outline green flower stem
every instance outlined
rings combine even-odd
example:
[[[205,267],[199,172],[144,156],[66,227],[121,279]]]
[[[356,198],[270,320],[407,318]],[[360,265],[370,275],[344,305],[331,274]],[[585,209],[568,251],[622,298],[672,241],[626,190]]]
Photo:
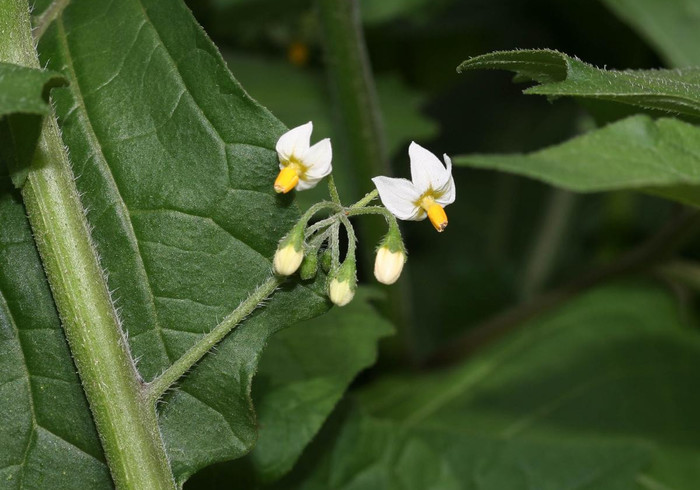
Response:
[[[339,221],[343,224],[346,230],[347,235],[348,239],[348,244],[347,257],[354,257],[356,252],[356,247],[357,239],[352,225],[346,215],[341,213],[342,214],[338,214]]]
[[[304,223],[305,224],[317,213],[321,211],[326,209],[330,209],[335,212],[339,212],[343,209],[341,205],[337,203],[328,201],[322,201],[311,206],[301,217],[298,222],[298,224]]]
[[[339,227],[339,223],[335,223],[330,230],[332,230],[330,238],[330,247],[332,259],[331,266],[331,271],[337,271],[340,265]]]
[[[155,408],[148,401],[122,331],[90,234],[68,159],[55,118],[52,114],[45,119],[41,135],[22,193],[27,212],[69,345],[89,403],[115,485],[122,489],[176,489],[159,430]],[[0,61],[40,68],[32,37],[27,0],[0,0]]]
[[[322,229],[328,227],[338,220],[337,214],[333,215],[316,223],[315,223],[307,228],[305,234],[305,238],[308,239],[317,232]]]
[[[245,300],[231,313],[193,346],[158,377],[147,385],[147,392],[149,400],[155,404],[162,395],[231,331],[237,326],[267,298],[268,298],[284,280],[273,275],[264,282]]]
[[[336,203],[336,204],[340,205],[341,203],[336,184],[335,184],[333,175],[332,174],[328,176],[328,184],[329,192],[332,202]]]
[[[379,215],[383,215],[389,225],[398,227],[395,216],[388,210],[382,206],[367,206],[369,207],[357,208],[353,207],[348,209],[346,213],[347,216],[371,215],[372,214]]]
[[[378,191],[375,189],[368,193],[361,199],[356,203],[351,206],[350,205],[350,209],[362,208],[378,197]]]

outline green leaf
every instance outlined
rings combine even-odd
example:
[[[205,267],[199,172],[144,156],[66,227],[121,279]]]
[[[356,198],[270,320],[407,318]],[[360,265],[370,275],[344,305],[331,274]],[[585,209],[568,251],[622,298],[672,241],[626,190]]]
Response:
[[[697,127],[678,120],[665,118],[654,120],[646,116],[639,115],[617,122],[554,146],[528,154],[461,155],[453,158],[455,165],[506,171],[538,179],[553,185],[579,192],[592,192],[631,189],[641,190],[689,204],[700,205],[700,198],[696,186],[700,185],[700,131]]]
[[[296,325],[273,336],[263,355],[253,386],[253,395],[261,429],[257,444],[249,456],[232,464],[205,471],[193,479],[191,484],[203,488],[213,488],[235,478],[249,486],[256,482],[275,480],[290,470],[305,447],[316,434],[357,374],[374,363],[377,355],[376,346],[378,340],[392,333],[393,327],[374,310],[369,301],[382,299],[376,290],[360,288],[352,302],[341,309],[334,309],[322,316]]]
[[[19,194],[13,187],[6,168],[0,166],[0,312],[0,429],[0,487],[8,489],[33,488],[75,488],[78,481],[81,488],[110,488],[111,481],[92,419],[65,340]]]
[[[382,298],[377,292],[360,288],[352,303],[341,309],[335,309],[323,316],[303,323],[274,336],[263,357],[253,393],[258,409],[261,428],[259,441],[250,456],[253,465],[261,480],[277,479],[291,469],[305,447],[318,431],[356,375],[376,361],[378,340],[393,333],[393,328],[368,302]]]
[[[677,67],[700,66],[700,52],[697,48],[700,43],[700,2],[696,0],[602,0],[605,4],[623,20],[629,24],[653,45],[668,65]]]
[[[39,135],[43,116],[50,112],[49,95],[51,89],[65,84],[66,80],[57,72],[36,69],[0,62],[0,159],[4,160],[10,169],[13,182],[17,188],[21,188],[26,177],[27,168],[35,150]]]
[[[608,286],[579,297],[557,311],[525,324],[512,337],[457,367],[420,376],[386,377],[359,393],[356,407],[335,438],[333,426],[308,454],[294,478],[304,480],[299,487],[341,489],[403,488],[546,489],[573,488],[619,489],[654,488],[694,489],[700,475],[696,462],[700,454],[700,431],[695,421],[700,405],[700,396],[695,388],[700,365],[700,335],[684,325],[672,294],[654,285],[635,283]]]
[[[65,85],[65,79],[58,72],[45,70],[34,69],[13,64],[0,62],[0,117],[16,113],[42,115],[48,114],[50,110],[49,99],[49,93],[52,88]]]
[[[228,71],[220,55],[182,3],[165,0],[120,0],[108,3],[74,0],[48,28],[38,45],[42,62],[63,73],[71,85],[55,91],[55,104],[95,243],[133,353],[144,380],[151,380],[243,300],[249,292],[269,276],[276,244],[299,216],[289,196],[279,196],[271,190],[278,164],[274,144],[286,127],[249,97]],[[328,308],[321,277],[317,283],[300,285],[291,280],[188,374],[159,407],[161,429],[178,483],[212,462],[240,457],[251,449],[258,435],[251,397],[251,383],[262,349],[272,333],[300,320],[314,317]],[[81,391],[68,396],[33,378],[35,417],[53,432],[23,444],[3,444],[0,453],[7,475],[19,476],[13,465],[24,463],[33,478],[45,478],[53,486],[106,488],[105,468]],[[2,412],[11,419],[2,429],[11,435],[29,433],[27,374],[20,378],[25,394],[21,407]],[[31,359],[47,374],[71,372],[73,383],[64,389],[76,391],[75,376],[63,342],[63,354]],[[1,383],[8,390],[28,363],[16,357],[16,346]],[[46,285],[44,278],[25,275],[11,286],[28,294]],[[61,437],[87,453],[57,451]],[[56,313],[52,311],[41,327],[60,332]],[[8,308],[31,310],[36,304],[25,298]],[[26,319],[17,317],[18,330],[33,328]],[[34,276],[42,270],[32,247]],[[30,443],[55,453],[27,451]],[[348,383],[338,377],[338,391]],[[31,333],[26,341],[33,349]]]
[[[482,69],[498,69],[516,72],[515,81],[534,81],[539,84],[523,91],[527,94],[536,94],[554,97],[571,96],[605,100],[632,105],[646,109],[666,111],[700,118],[700,67],[671,70],[627,70],[621,71],[600,69],[559,52],[551,50],[518,50],[516,51],[499,51],[471,58],[460,65],[457,70],[461,73],[467,70]]]

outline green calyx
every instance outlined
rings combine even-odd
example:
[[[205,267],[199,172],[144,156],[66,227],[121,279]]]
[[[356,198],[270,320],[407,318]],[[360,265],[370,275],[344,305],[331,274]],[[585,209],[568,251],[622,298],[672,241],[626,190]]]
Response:
[[[347,282],[351,284],[353,289],[354,289],[357,281],[356,276],[356,262],[355,257],[348,257],[340,266],[334,274],[331,274],[331,280],[335,280],[339,282]]]
[[[386,248],[393,253],[397,252],[401,252],[405,255],[407,254],[402,238],[401,234],[397,225],[391,224],[387,233],[384,237],[383,237],[378,246],[378,248]]]
[[[288,234],[283,237],[278,246],[279,251],[290,245],[293,246],[294,250],[298,252],[302,250],[304,242],[305,223],[300,221],[292,228]]]

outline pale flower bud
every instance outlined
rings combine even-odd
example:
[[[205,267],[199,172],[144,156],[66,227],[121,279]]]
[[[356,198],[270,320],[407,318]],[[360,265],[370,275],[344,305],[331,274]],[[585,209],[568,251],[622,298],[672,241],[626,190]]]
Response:
[[[303,259],[303,254],[301,250],[302,249],[296,250],[293,244],[290,244],[278,249],[275,254],[273,264],[274,270],[276,274],[287,276],[295,273],[299,267]]]
[[[377,252],[375,261],[374,274],[377,280],[381,283],[388,285],[395,283],[398,279],[401,273],[406,260],[406,256],[403,250],[397,250],[393,252],[386,246],[381,246]]]
[[[276,274],[286,276],[293,274],[297,271],[303,259],[304,224],[297,224],[280,242],[273,260],[273,267]]]
[[[354,257],[346,259],[337,271],[332,277],[329,284],[329,297],[333,303],[339,306],[345,306],[353,299],[355,292],[357,279],[356,278],[356,267]]]
[[[329,288],[329,296],[332,302],[338,306],[345,306],[354,298],[355,291],[350,282],[351,281],[340,281],[335,278],[331,282]]]
[[[377,280],[381,283],[388,285],[395,283],[398,279],[402,271],[407,255],[399,229],[395,221],[389,227],[388,232],[381,241],[377,250],[375,262],[374,273]]]

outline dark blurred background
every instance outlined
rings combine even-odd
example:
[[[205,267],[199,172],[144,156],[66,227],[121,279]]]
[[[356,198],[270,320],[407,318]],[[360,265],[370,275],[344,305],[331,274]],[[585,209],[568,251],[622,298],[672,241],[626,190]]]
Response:
[[[612,117],[595,106],[592,112],[570,99],[550,101],[543,97],[521,95],[523,86],[511,83],[511,75],[504,72],[472,72],[459,76],[454,69],[466,58],[491,51],[518,48],[554,48],[598,66],[617,69],[659,67],[663,63],[639,36],[614,16],[603,4],[592,0],[362,0],[359,8],[377,88],[395,176],[408,176],[407,146],[413,139],[437,154],[526,152],[566,140]],[[512,305],[605,262],[638,243],[666,221],[673,205],[639,194],[575,195],[510,175],[460,168],[454,170],[458,198],[447,210],[451,225],[439,236],[427,222],[403,224],[409,255],[405,293],[410,306],[409,321],[399,329],[406,351],[393,356],[416,364],[465,331],[483,322]],[[321,34],[313,3],[308,0],[189,0],[191,10],[221,50],[231,70],[249,93],[291,128],[312,119],[315,126],[313,141],[327,136],[336,137],[334,109],[325,71]],[[351,202],[372,188],[370,182],[351,186],[352,162],[335,147],[334,170],[344,202]],[[297,196],[303,208],[326,196],[324,185]],[[372,283],[371,270],[365,265],[359,280]],[[360,242],[360,246],[371,250],[376,244]]]

